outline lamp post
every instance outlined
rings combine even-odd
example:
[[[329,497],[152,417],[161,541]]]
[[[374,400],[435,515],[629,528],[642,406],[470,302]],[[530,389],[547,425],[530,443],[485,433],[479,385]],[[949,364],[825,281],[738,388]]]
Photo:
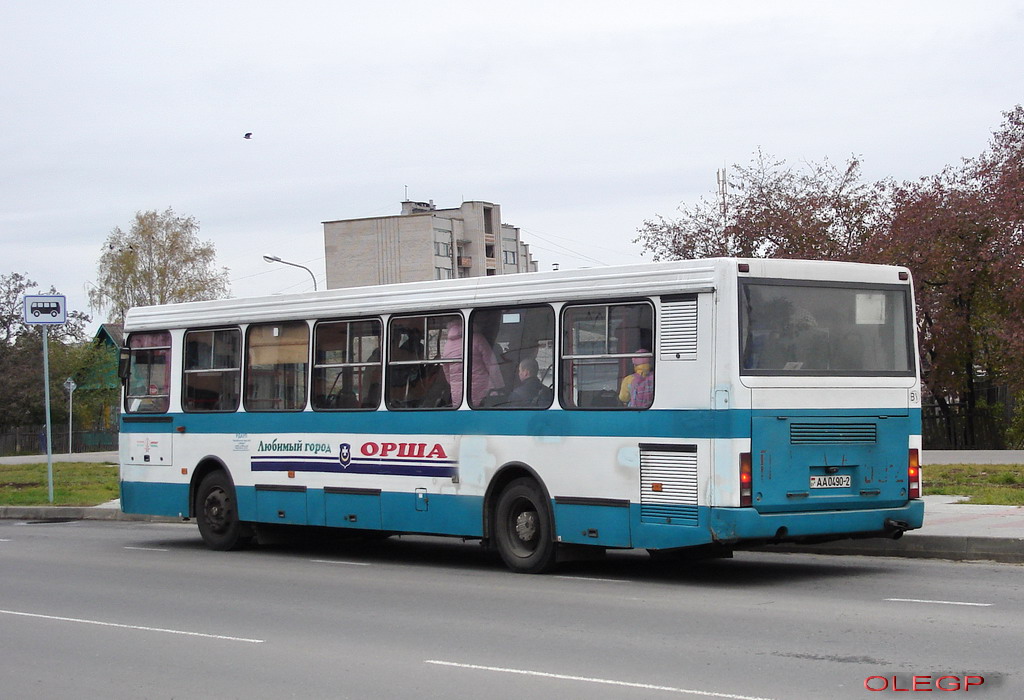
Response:
[[[307,267],[292,262],[286,261],[276,256],[272,256],[264,255],[263,257],[264,261],[269,263],[274,262],[283,264],[303,269],[308,272],[313,280],[314,287],[314,291],[318,290],[316,279],[314,273]]]

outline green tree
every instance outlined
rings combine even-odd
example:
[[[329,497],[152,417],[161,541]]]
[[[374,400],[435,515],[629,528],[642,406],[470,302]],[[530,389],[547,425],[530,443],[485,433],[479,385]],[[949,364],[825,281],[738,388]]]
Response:
[[[26,294],[59,294],[52,286],[46,293],[38,289],[37,283],[20,273],[0,274],[0,398],[0,426],[10,427],[42,424],[45,420],[45,404],[42,359],[42,328],[24,323],[23,300]],[[86,343],[85,327],[91,321],[89,316],[77,310],[68,312],[66,325],[48,327],[47,332],[50,357],[51,400],[56,420],[60,406],[66,406],[67,400],[61,398],[62,383],[69,376],[75,376],[84,371],[83,362],[89,359],[82,348]]]
[[[98,266],[96,287],[89,292],[90,305],[98,312],[107,311],[110,320],[122,323],[126,312],[130,307],[223,298],[229,294],[228,268],[217,268],[215,246],[210,242],[201,242],[198,237],[199,225],[194,217],[178,217],[170,207],[163,212],[151,211],[137,212],[128,232],[116,227],[105,240]]]

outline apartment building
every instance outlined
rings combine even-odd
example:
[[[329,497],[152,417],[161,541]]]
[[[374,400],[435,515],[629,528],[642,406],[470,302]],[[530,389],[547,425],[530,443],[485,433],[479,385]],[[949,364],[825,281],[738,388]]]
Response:
[[[459,208],[439,209],[431,202],[403,201],[400,215],[351,219],[323,222],[325,247],[327,287],[332,288],[537,271],[528,245],[521,240],[519,228],[501,222],[500,205],[481,201],[466,201]]]

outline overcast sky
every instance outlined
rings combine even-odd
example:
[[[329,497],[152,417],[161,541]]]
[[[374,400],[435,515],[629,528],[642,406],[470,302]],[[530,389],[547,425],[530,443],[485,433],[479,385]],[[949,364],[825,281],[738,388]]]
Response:
[[[200,220],[200,239],[213,241],[237,297],[311,289],[306,272],[262,261],[264,253],[307,265],[324,280],[323,220],[397,214],[404,196],[450,208],[469,198],[500,203],[504,222],[520,226],[542,269],[604,265],[645,260],[633,239],[644,220],[713,193],[717,168],[750,161],[757,148],[791,163],[862,156],[866,178],[917,179],[984,150],[1003,113],[1024,100],[1024,3],[1007,1],[691,2],[440,1],[220,2],[0,1],[0,246],[0,275],[18,271],[69,296],[69,307],[89,312],[85,297],[105,238],[116,225],[127,229],[136,211],[169,208]]]

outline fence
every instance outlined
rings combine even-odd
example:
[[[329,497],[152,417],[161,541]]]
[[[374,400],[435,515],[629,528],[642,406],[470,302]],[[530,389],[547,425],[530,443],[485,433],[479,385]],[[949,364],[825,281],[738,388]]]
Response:
[[[951,450],[962,449],[1016,449],[1018,445],[1010,444],[1008,433],[1016,407],[1015,398],[1006,386],[984,387],[980,392],[973,414],[969,416],[965,406],[958,402],[950,403],[945,411],[935,401],[927,402],[922,406],[922,423],[923,445],[925,449]]]
[[[45,426],[15,428],[0,434],[0,456],[46,454]],[[113,451],[118,450],[118,430],[84,430],[73,432],[70,453]],[[62,430],[54,428],[51,434],[51,445],[54,453],[69,453],[69,437],[67,427]]]

